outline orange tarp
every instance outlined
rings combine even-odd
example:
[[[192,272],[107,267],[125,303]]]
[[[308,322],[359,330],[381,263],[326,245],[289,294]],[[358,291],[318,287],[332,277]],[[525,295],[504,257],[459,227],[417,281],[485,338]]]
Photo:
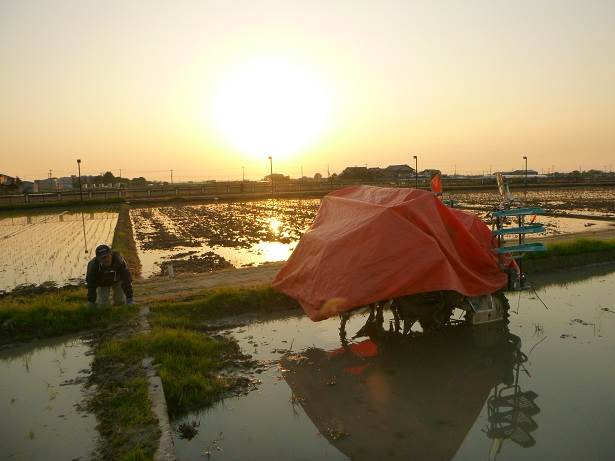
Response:
[[[338,313],[371,303],[405,295],[442,290],[452,290],[468,296],[475,296],[494,292],[506,285],[507,277],[499,268],[497,257],[493,252],[493,240],[489,228],[475,215],[445,206],[433,193],[414,189],[382,188],[367,186],[354,186],[332,192],[324,198],[313,224],[303,236],[289,259],[274,279],[272,286],[299,301],[308,316],[313,320],[322,320]]]

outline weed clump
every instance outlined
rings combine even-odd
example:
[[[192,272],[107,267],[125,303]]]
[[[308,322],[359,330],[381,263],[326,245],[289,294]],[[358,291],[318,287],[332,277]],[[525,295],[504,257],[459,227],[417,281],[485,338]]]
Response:
[[[163,328],[156,328],[149,333],[111,341],[103,345],[97,353],[97,361],[138,365],[144,356],[152,356],[163,384],[170,415],[177,416],[189,411],[195,411],[211,405],[226,393],[241,384],[241,380],[235,377],[224,375],[221,371],[230,365],[236,366],[238,362],[245,362],[248,358],[241,353],[238,346],[235,342],[225,338],[215,338],[198,332],[181,329]]]

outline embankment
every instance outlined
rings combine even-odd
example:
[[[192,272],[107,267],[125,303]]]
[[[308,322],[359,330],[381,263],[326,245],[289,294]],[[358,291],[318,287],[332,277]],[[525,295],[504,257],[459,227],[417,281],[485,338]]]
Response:
[[[121,253],[128,265],[134,278],[139,278],[141,274],[141,264],[138,255],[137,247],[135,242],[132,224],[129,213],[130,209],[129,205],[125,204],[120,207],[112,245],[113,248]]]
[[[569,240],[546,242],[547,251],[542,253],[532,253],[527,255],[521,261],[524,271],[530,274],[537,274],[561,269],[565,269],[603,263],[615,262],[615,240],[603,240],[591,238],[578,238],[573,240]]]

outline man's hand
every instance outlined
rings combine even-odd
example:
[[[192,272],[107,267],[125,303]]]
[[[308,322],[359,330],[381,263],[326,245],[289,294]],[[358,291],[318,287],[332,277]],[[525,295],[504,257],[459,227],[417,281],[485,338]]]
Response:
[[[133,305],[134,303],[134,299],[132,298],[127,298],[127,304],[129,305]]]
[[[96,304],[94,302],[90,301],[87,302],[87,307],[92,308],[96,307]]]

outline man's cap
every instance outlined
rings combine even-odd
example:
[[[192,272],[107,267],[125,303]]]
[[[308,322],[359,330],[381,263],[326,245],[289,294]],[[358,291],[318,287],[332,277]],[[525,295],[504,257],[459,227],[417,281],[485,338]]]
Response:
[[[97,246],[95,251],[97,259],[105,256],[109,254],[111,254],[112,251],[110,246],[103,244],[98,246]]]

